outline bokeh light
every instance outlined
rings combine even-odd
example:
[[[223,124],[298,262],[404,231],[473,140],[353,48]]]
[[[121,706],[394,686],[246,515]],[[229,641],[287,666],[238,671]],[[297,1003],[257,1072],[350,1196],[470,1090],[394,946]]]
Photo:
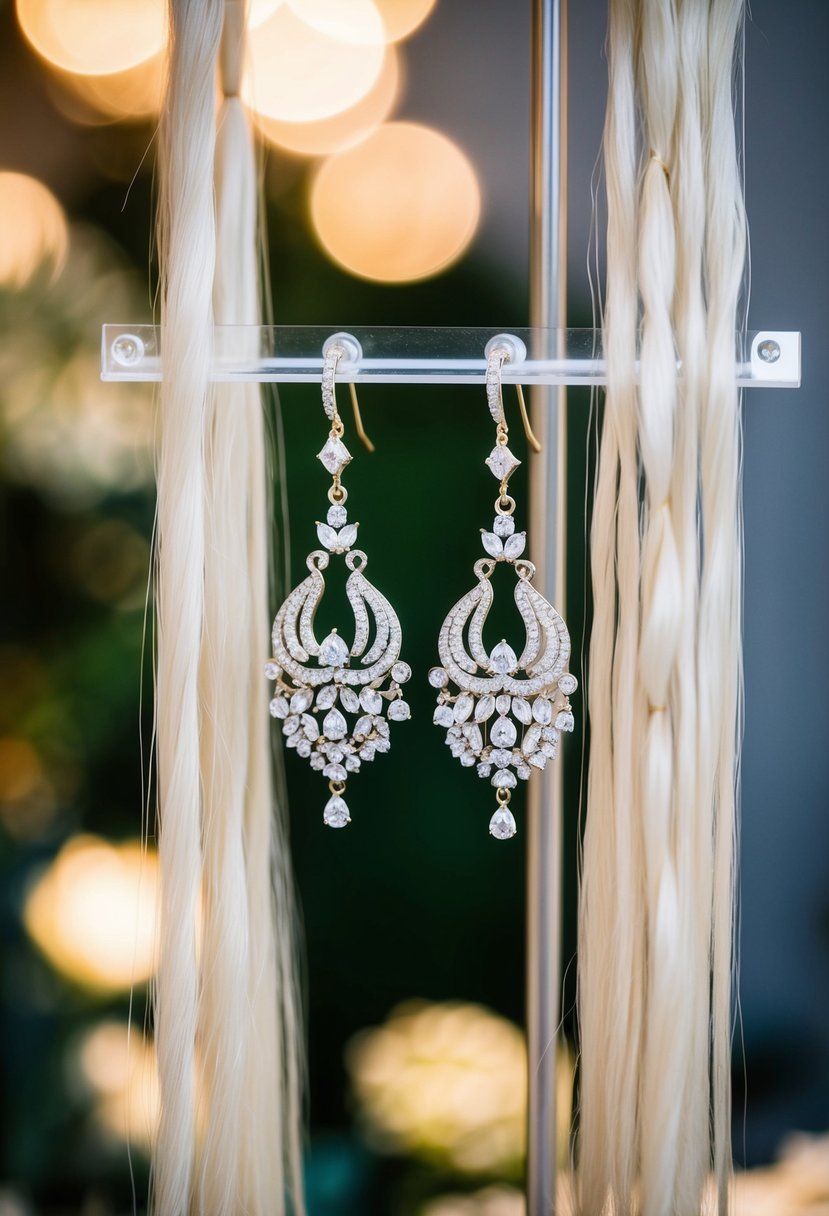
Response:
[[[34,277],[41,268],[49,268],[54,276],[59,272],[66,259],[68,251],[68,232],[65,214],[59,202],[44,184],[28,175],[11,172],[0,172],[0,287],[15,289],[21,288]]]
[[[129,1144],[146,1150],[152,1142],[159,1114],[159,1091],[154,1048],[137,1027],[129,1028],[125,1022],[108,1020],[98,1024],[84,1035],[72,1052],[69,1062],[70,1069],[85,1091],[93,1097],[93,1116],[98,1126],[110,1140],[117,1144]]]
[[[420,1216],[526,1216],[526,1205],[523,1192],[511,1187],[491,1186],[468,1194],[450,1194],[441,1196],[425,1205]],[[556,1212],[561,1211],[561,1216],[567,1215],[558,1208]]]
[[[157,54],[164,45],[166,34],[165,0],[16,0],[18,22],[28,41],[41,57],[58,68],[78,74],[108,74],[125,70]]]
[[[287,5],[302,22],[330,38],[345,43],[382,45],[386,40],[385,25],[375,0],[286,0]]]
[[[463,254],[475,234],[480,217],[481,197],[475,170],[461,149],[446,136],[419,123],[395,122],[382,125],[358,145],[324,161],[316,175],[311,188],[311,215],[318,239],[331,258],[353,274],[366,279],[389,282],[405,282],[430,277],[447,268]]]
[[[382,70],[374,86],[357,104],[331,117],[316,122],[286,123],[253,112],[254,120],[261,135],[274,146],[301,155],[325,155],[351,147],[370,133],[388,117],[399,95],[402,65],[399,54],[390,46],[385,55]]]
[[[247,67],[241,93],[247,104],[259,113],[282,121],[297,122],[321,120],[354,105],[374,86],[381,72],[385,51],[383,41],[375,43],[343,42],[306,23],[287,4],[283,4],[262,24],[251,31]]]
[[[154,972],[156,952],[156,919],[158,896],[158,864],[156,854],[134,840],[115,845],[95,836],[75,836],[63,847],[32,888],[25,902],[24,923],[30,936],[52,965],[65,976],[92,990],[110,993],[129,989],[133,983],[144,983]]]
[[[59,108],[70,120],[90,125],[102,121],[132,120],[139,121],[153,117],[160,112],[163,96],[165,68],[164,55],[160,53],[120,72],[97,75],[79,75],[61,71],[53,71],[52,76],[62,90],[71,96],[66,100],[58,99]],[[83,104],[83,108],[71,104],[73,99],[79,99]]]
[[[523,1035],[512,1023],[477,1005],[411,1003],[394,1010],[385,1025],[353,1039],[347,1053],[347,1062],[360,1113],[370,1137],[379,1149],[408,1152],[465,1173],[518,1176],[524,1154],[526,1107],[526,1054]]]
[[[391,42],[400,40],[409,36],[425,21],[435,6],[437,0],[376,0],[385,29],[386,38]]]

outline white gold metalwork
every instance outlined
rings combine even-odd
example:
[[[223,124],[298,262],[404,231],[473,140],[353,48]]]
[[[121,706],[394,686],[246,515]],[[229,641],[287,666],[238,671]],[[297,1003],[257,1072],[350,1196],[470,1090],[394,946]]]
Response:
[[[564,619],[532,584],[536,567],[523,557],[527,533],[516,531],[512,516],[516,505],[508,493],[508,479],[520,462],[507,449],[508,432],[502,402],[500,369],[510,352],[498,347],[489,354],[486,385],[489,408],[497,427],[497,444],[486,462],[501,484],[492,531],[481,530],[481,540],[487,555],[473,565],[478,584],[458,601],[445,619],[437,642],[441,665],[430,670],[429,683],[438,690],[434,724],[446,728],[449,751],[466,767],[477,766],[478,775],[495,786],[498,806],[490,821],[490,833],[500,840],[516,835],[516,823],[509,806],[512,788],[556,757],[561,733],[574,730],[574,720],[569,697],[577,688],[577,679],[567,670],[572,646]],[[483,640],[484,625],[493,601],[492,574],[500,562],[512,567],[517,577],[513,598],[524,626],[525,642],[519,653],[503,638],[489,651]]]
[[[326,352],[322,382],[323,408],[332,425],[328,439],[318,457],[332,477],[326,522],[316,522],[320,548],[311,552],[305,561],[310,574],[288,596],[275,617],[272,636],[273,658],[265,664],[265,675],[276,683],[269,712],[281,722],[286,746],[294,749],[329,781],[330,797],[324,809],[324,822],[331,827],[346,827],[351,814],[343,796],[348,778],[376,755],[389,751],[389,721],[404,721],[411,716],[400,686],[412,677],[409,665],[400,660],[402,635],[398,617],[388,600],[370,583],[363,572],[367,564],[366,553],[355,547],[359,524],[347,522],[346,491],[339,478],[352,457],[342,442],[343,426],[336,404],[334,381],[337,363],[344,353],[342,346],[332,345]],[[318,642],[313,622],[325,589],[324,573],[333,555],[342,556],[349,571],[345,588],[355,624],[351,645],[335,629]]]

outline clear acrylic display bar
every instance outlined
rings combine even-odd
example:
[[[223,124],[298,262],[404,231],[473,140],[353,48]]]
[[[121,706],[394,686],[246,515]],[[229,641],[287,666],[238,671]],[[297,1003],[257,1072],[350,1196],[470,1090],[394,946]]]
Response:
[[[214,381],[318,382],[321,377],[325,351],[334,340],[345,348],[337,369],[338,381],[361,383],[483,383],[489,347],[507,344],[511,358],[502,368],[503,383],[554,385],[602,385],[605,381],[605,366],[602,354],[601,331],[589,329],[544,330],[540,329],[355,327],[345,331],[316,326],[217,326],[214,331]],[[736,335],[735,351],[737,383],[744,387],[798,387],[801,381],[799,332],[759,331]],[[161,326],[105,324],[102,331],[102,379],[109,381],[157,381],[161,379]]]

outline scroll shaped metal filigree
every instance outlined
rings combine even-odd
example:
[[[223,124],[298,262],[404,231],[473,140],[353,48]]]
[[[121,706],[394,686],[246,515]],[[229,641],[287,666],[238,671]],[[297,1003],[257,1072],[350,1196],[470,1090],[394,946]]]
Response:
[[[497,349],[490,358],[487,379],[489,407],[498,426],[498,442],[486,463],[502,484],[491,533],[482,529],[482,543],[488,556],[474,563],[477,585],[457,602],[444,621],[437,643],[441,665],[430,670],[429,683],[440,691],[433,721],[446,729],[446,743],[463,766],[472,767],[495,787],[498,806],[490,821],[489,832],[499,840],[514,837],[517,827],[508,803],[519,779],[528,780],[534,768],[541,770],[557,756],[560,734],[575,729],[569,697],[578,687],[576,678],[567,670],[572,646],[564,620],[532,583],[536,567],[523,558],[527,533],[516,532],[512,514],[516,505],[507,493],[508,478],[520,462],[507,448],[499,372],[506,353]],[[519,655],[504,638],[488,652],[483,640],[483,627],[493,602],[492,575],[499,562],[512,566],[517,576],[513,597],[525,628],[525,643]]]
[[[286,746],[294,749],[328,780],[331,795],[324,809],[324,822],[331,827],[346,827],[351,814],[343,796],[348,778],[378,754],[389,751],[389,721],[404,721],[411,716],[400,686],[411,678],[410,665],[400,660],[402,636],[398,617],[388,600],[365,578],[366,553],[354,547],[359,525],[348,521],[340,475],[351,457],[341,440],[342,425],[333,403],[333,371],[323,379],[323,399],[333,432],[318,457],[333,477],[326,523],[317,522],[317,536],[323,548],[312,551],[306,559],[309,575],[290,593],[276,615],[272,632],[273,657],[265,666],[266,676],[276,682],[270,714],[281,720]],[[315,616],[326,587],[323,575],[332,555],[342,555],[349,572],[345,590],[354,617],[354,634],[351,646],[335,628],[319,643],[314,630]]]

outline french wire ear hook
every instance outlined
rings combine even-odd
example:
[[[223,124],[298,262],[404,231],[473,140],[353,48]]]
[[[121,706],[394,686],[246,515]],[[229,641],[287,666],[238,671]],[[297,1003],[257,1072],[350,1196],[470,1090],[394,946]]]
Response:
[[[360,343],[352,335],[342,332],[333,335],[327,339],[323,346],[324,365],[322,385],[323,403],[326,414],[332,422],[334,429],[342,432],[342,424],[336,404],[335,375],[338,367],[344,368],[358,365],[362,358],[362,349]],[[355,383],[349,382],[349,389],[353,412],[356,433],[369,452],[375,452],[375,446],[365,431],[357,395]]]
[[[501,371],[505,362],[523,362],[526,356],[526,348],[520,340],[512,335],[497,335],[488,342],[485,351],[487,358],[486,380],[487,396],[490,412],[498,428],[506,434],[507,428],[504,409]],[[516,387],[523,427],[530,448],[537,453],[542,452],[541,444],[532,430],[527,411],[522,385],[517,382]]]

